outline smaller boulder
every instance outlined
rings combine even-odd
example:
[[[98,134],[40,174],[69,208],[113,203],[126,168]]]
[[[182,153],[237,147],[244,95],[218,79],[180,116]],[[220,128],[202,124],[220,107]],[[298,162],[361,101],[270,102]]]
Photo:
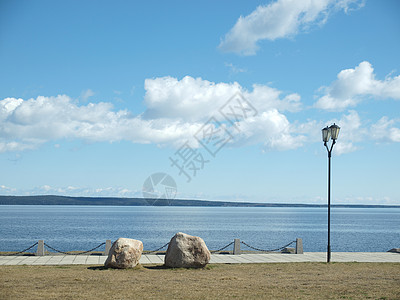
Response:
[[[193,236],[183,233],[179,232],[172,238],[169,244],[165,257],[165,266],[175,268],[199,268],[203,267],[207,265],[210,259],[211,255],[203,239],[199,237]]]
[[[127,238],[118,238],[113,244],[111,248],[107,259],[105,262],[105,267],[122,269],[133,268],[138,264],[142,254],[143,250],[143,244],[141,241]]]
[[[281,252],[281,253],[288,254],[294,254],[295,252],[295,248],[287,247],[285,247]]]
[[[394,248],[390,250],[387,251],[389,252],[396,253],[400,253],[400,248]]]

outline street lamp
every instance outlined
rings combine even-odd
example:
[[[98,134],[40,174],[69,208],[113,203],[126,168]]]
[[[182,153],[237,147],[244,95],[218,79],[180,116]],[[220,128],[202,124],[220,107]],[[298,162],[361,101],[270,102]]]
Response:
[[[329,127],[328,126],[322,129],[322,137],[323,141],[328,153],[328,235],[327,256],[327,262],[329,263],[331,259],[330,237],[330,193],[331,171],[331,155],[334,144],[335,144],[339,134],[340,129],[339,125],[338,127],[335,123]],[[327,142],[328,143],[330,139],[332,139],[332,143],[329,149]]]

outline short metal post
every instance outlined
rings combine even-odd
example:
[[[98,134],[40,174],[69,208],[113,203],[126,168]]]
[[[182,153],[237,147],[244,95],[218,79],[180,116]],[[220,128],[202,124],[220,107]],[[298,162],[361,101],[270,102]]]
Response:
[[[45,255],[44,240],[39,240],[38,242],[36,256],[43,256]]]
[[[109,252],[111,248],[111,240],[106,240],[105,249],[105,250],[103,254],[104,256],[108,256]]]
[[[233,254],[235,255],[239,255],[241,254],[240,245],[240,239],[234,239],[234,245]]]
[[[299,254],[303,254],[303,246],[302,239],[300,238],[296,238],[296,252],[294,253]]]

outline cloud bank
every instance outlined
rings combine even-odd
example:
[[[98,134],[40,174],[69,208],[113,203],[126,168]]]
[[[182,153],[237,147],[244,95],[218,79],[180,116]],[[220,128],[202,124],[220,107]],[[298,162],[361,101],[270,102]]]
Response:
[[[286,94],[279,90],[266,85],[254,84],[251,90],[246,89],[236,82],[230,83],[216,83],[204,79],[187,76],[181,79],[167,76],[145,80],[144,112],[136,116],[127,110],[114,110],[113,105],[107,102],[83,104],[65,95],[50,97],[41,96],[26,100],[19,98],[6,98],[0,101],[0,152],[15,152],[36,149],[46,142],[64,140],[79,140],[90,143],[127,141],[144,144],[153,144],[178,148],[188,142],[194,147],[200,147],[199,141],[194,138],[212,116],[219,124],[233,135],[233,139],[229,140],[229,146],[236,147],[258,144],[266,151],[295,149],[307,143],[320,141],[320,128],[335,122],[342,127],[340,141],[335,149],[340,154],[358,150],[357,144],[366,139],[378,142],[400,142],[399,120],[383,116],[375,123],[361,121],[357,112],[351,109],[339,119],[334,119],[325,124],[315,119],[304,122],[290,121],[288,117],[302,110],[301,96],[295,93]],[[326,93],[316,101],[314,107],[330,110],[342,110],[358,103],[367,97],[400,99],[400,76],[379,80],[375,78],[371,64],[363,61],[356,68],[340,71],[337,80],[328,87],[320,88]],[[255,109],[245,118],[227,121],[221,111],[232,97],[239,94]],[[218,125],[213,124],[215,130]]]
[[[400,76],[392,77],[388,76],[383,80],[379,80],[375,78],[374,70],[371,64],[367,61],[363,61],[353,69],[346,69],[341,71],[337,76],[337,80],[333,82],[330,86],[321,88],[325,93],[315,104],[315,107],[326,110],[336,111],[340,111],[350,107],[354,107],[363,100],[369,97],[380,100],[383,99],[391,99],[400,100]]]
[[[283,95],[279,90],[263,85],[254,85],[251,91],[246,90],[237,83],[216,83],[201,79],[187,76],[179,80],[170,76],[146,80],[144,101],[147,108],[141,115],[133,115],[127,110],[114,111],[111,103],[90,103],[83,105],[66,95],[51,97],[40,96],[35,99],[7,98],[0,101],[0,152],[34,149],[47,141],[64,139],[68,140],[78,139],[87,142],[113,142],[125,140],[135,143],[152,143],[163,146],[179,147],[187,141],[192,140],[195,134],[209,118],[219,114],[219,110],[231,97],[239,92],[255,107],[260,114],[252,118],[239,120],[241,128],[246,129],[246,134],[238,134],[232,145],[238,145],[263,142],[266,147],[274,149],[290,149],[294,147],[296,139],[292,132],[292,127],[283,112],[288,111],[296,111],[300,109],[300,96],[296,94]]]
[[[365,141],[371,141],[377,143],[391,143],[400,142],[400,128],[396,127],[400,123],[400,119],[390,119],[386,116],[382,117],[375,123],[363,122],[357,112],[351,109],[347,114],[345,114],[339,119],[333,119],[326,123],[328,124],[337,123],[341,128],[339,136],[340,140],[335,147],[335,153],[339,155],[341,154],[353,152],[359,149],[358,143]]]
[[[326,22],[330,14],[336,11],[341,10],[346,11],[363,6],[364,1],[354,0],[304,0],[300,1],[292,0],[279,0],[268,5],[257,7],[252,13],[245,17],[240,16],[233,28],[226,34],[218,47],[225,52],[232,52],[243,55],[255,55],[259,47],[258,42],[262,40],[268,40],[272,41],[281,38],[288,38],[302,32],[305,32],[314,26],[321,26]]]

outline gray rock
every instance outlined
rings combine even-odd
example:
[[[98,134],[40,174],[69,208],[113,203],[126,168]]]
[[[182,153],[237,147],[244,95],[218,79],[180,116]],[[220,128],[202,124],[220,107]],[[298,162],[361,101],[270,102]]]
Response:
[[[131,268],[135,267],[139,263],[143,250],[143,244],[141,241],[127,238],[120,238],[114,242],[111,248],[107,259],[104,265],[106,267],[122,269]]]
[[[287,247],[285,248],[281,251],[281,253],[290,254],[294,254],[295,252],[295,248]]]
[[[396,253],[400,253],[400,248],[394,248],[390,250],[387,251],[389,252]]]
[[[168,247],[165,257],[165,266],[169,267],[178,268],[199,268],[203,267],[207,265],[210,259],[211,255],[203,239],[199,237],[189,235],[184,233],[178,232],[171,240]]]

